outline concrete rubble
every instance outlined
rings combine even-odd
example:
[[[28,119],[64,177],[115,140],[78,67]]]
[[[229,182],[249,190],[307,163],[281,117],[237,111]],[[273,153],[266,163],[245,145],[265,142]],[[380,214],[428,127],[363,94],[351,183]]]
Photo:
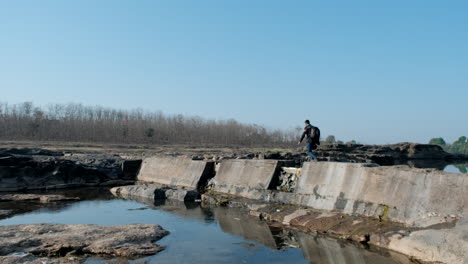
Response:
[[[301,175],[301,168],[282,167],[281,170],[279,177],[279,181],[280,181],[279,185],[277,188],[277,190],[285,192],[293,192],[296,188],[298,182]]]

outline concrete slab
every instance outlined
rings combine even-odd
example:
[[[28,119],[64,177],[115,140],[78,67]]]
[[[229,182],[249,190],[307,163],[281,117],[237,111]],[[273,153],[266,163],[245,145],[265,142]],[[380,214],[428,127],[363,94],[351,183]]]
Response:
[[[185,187],[192,189],[197,189],[199,185],[204,183],[211,177],[214,172],[214,162],[201,161],[197,160],[192,160],[186,157],[150,157],[144,159],[139,173],[137,179],[142,182],[162,184],[170,186]]]
[[[466,214],[466,199],[467,179],[466,175],[443,172],[433,169],[419,169],[402,166],[374,167],[363,164],[331,162],[309,162],[304,164],[302,174],[295,193],[301,196],[299,204],[309,206],[317,209],[336,210],[351,214],[357,214],[371,216],[379,216],[412,225],[421,226],[427,226],[443,222],[451,216],[462,217]]]
[[[215,187],[215,191],[259,200],[268,188],[276,173],[278,172],[281,162],[277,160],[239,160],[224,160],[222,161],[214,179]]]

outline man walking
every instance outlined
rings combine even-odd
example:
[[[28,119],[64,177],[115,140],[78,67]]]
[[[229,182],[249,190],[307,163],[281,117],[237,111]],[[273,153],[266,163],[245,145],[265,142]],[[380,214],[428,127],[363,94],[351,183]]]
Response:
[[[305,137],[307,137],[306,152],[308,156],[309,156],[311,160],[318,160],[312,151],[313,150],[315,150],[320,143],[320,131],[318,128],[311,125],[309,120],[305,120],[305,127],[299,142],[298,143],[298,144],[302,144],[301,143]]]

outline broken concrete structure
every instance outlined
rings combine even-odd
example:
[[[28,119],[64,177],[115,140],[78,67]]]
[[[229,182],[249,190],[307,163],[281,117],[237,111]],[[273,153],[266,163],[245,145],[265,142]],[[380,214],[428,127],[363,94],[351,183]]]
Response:
[[[253,199],[263,199],[264,191],[269,189],[272,184],[274,184],[274,177],[279,171],[282,162],[277,160],[252,160],[237,159],[233,160],[226,160],[222,161],[213,182],[215,191]]]
[[[467,216],[468,208],[464,207],[468,204],[468,184],[467,175],[443,172],[433,169],[417,169],[404,166],[380,166],[369,164],[363,164],[328,162],[304,163],[301,177],[296,192],[300,197],[296,203],[318,209],[337,210],[350,214],[355,214],[369,216],[380,216],[394,221],[403,222],[410,225],[425,226],[442,222],[447,222],[447,218],[456,218]]]
[[[138,181],[149,183],[161,184],[169,186],[174,186],[183,188],[196,189],[203,185],[206,185],[207,181],[213,176],[214,168],[214,162],[195,160],[185,157],[150,157],[145,159],[144,159],[139,173],[137,177]]]
[[[288,168],[292,163],[287,161],[258,159],[231,159],[219,161],[217,166],[212,162],[202,161],[179,157],[145,158],[137,180],[186,189],[201,189],[210,181],[212,192],[268,202],[298,206],[353,215],[372,217],[385,221],[392,221],[403,223],[409,228],[400,234],[398,230],[380,234],[372,239],[365,238],[367,242],[410,255],[425,261],[445,261],[450,258],[450,263],[465,263],[467,259],[468,229],[466,225],[468,198],[468,183],[467,176],[463,174],[448,173],[433,169],[419,169],[406,166],[380,166],[376,164],[328,162],[305,162],[301,168]],[[117,195],[140,193],[140,196],[153,197],[159,193],[156,189],[127,186],[113,189]],[[286,217],[288,222],[296,222],[303,214],[295,212]],[[172,199],[186,200],[186,194],[172,194]],[[171,198],[165,191],[161,198]]]
[[[142,197],[152,199],[173,199],[183,201],[193,201],[200,198],[198,191],[206,186],[208,181],[214,176],[214,162],[210,162],[198,160],[193,160],[187,157],[150,157],[143,160],[142,165],[137,176],[138,184],[116,187],[110,190],[116,196],[124,198],[130,198],[134,196]]]

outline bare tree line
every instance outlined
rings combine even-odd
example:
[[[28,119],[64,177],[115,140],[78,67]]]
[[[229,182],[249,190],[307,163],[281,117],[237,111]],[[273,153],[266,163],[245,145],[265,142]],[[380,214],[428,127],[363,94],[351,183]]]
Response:
[[[67,141],[74,142],[156,144],[220,145],[231,146],[286,146],[297,140],[297,131],[287,131],[277,130],[271,131],[261,126],[253,124],[242,124],[232,119],[228,120],[209,120],[198,117],[189,117],[181,115],[166,115],[161,112],[150,112],[139,109],[124,110],[95,106],[84,106],[80,104],[50,104],[44,107],[36,106],[31,102],[16,104],[0,103],[0,139],[5,140]]]

